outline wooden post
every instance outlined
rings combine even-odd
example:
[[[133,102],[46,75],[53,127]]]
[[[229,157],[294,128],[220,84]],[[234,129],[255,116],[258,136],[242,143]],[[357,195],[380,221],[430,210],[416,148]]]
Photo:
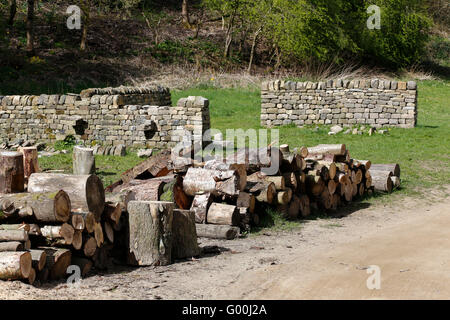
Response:
[[[9,193],[24,192],[24,175],[23,158],[23,154],[19,152],[6,151],[2,151],[0,154],[0,193]]]
[[[128,203],[129,219],[129,263],[140,266],[167,265],[171,263],[172,235],[172,227],[174,203],[170,202],[154,201],[132,201]]]
[[[78,146],[73,147],[73,174],[78,175],[85,175],[94,174],[96,169],[95,165],[95,161],[94,150],[91,148],[86,148]]]

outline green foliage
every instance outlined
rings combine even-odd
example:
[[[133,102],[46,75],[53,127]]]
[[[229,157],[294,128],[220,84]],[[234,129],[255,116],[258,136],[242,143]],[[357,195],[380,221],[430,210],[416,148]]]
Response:
[[[76,144],[76,139],[73,135],[69,135],[65,137],[64,140],[58,141],[54,144],[55,151],[56,150],[71,150]]]

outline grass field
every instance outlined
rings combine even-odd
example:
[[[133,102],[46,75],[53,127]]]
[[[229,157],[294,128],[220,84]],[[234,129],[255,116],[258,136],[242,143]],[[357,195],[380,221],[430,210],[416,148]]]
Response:
[[[424,81],[418,83],[419,93],[418,126],[413,129],[390,129],[386,135],[345,135],[341,133],[335,136],[328,136],[328,126],[321,126],[314,130],[310,127],[300,129],[292,126],[280,128],[280,143],[287,143],[291,146],[311,146],[321,143],[345,143],[349,149],[352,157],[358,159],[369,159],[374,163],[399,163],[402,171],[402,188],[391,195],[373,197],[362,200],[362,203],[378,201],[389,201],[398,195],[420,195],[425,189],[450,183],[450,81]],[[179,98],[194,95],[204,96],[210,100],[211,127],[220,130],[225,134],[227,128],[241,129],[259,128],[260,91],[256,88],[228,89],[204,88],[193,88],[186,90],[172,92],[173,106]],[[135,153],[129,152],[126,157],[97,156],[96,161],[99,175],[106,186],[119,179],[122,172],[141,161]],[[285,221],[272,210],[268,210],[267,215],[263,217],[262,224],[275,230],[293,230],[301,226],[301,221]],[[40,159],[41,169],[61,169],[71,173],[71,153]],[[257,234],[265,231],[264,227],[251,231]],[[314,215],[312,219],[326,217],[323,215]],[[357,207],[361,202],[352,205]]]

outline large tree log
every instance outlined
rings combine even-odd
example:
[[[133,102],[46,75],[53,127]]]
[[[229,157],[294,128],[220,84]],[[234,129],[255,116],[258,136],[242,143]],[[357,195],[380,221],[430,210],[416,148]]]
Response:
[[[30,252],[0,252],[0,280],[12,280],[27,279],[30,274],[32,267],[32,258]]]
[[[62,248],[42,247],[37,248],[45,251],[46,255],[46,266],[49,270],[49,278],[52,280],[57,280],[62,278],[66,276],[67,269],[71,263],[71,259],[72,255],[70,250]]]
[[[9,193],[24,192],[24,175],[23,158],[23,154],[19,152],[5,151],[0,151],[0,193]]]
[[[238,208],[235,206],[226,204],[218,203],[212,203],[208,210],[207,217],[207,223],[211,224],[228,225],[237,226],[239,223],[240,216]]]
[[[171,263],[172,234],[172,228],[174,204],[170,202],[152,201],[131,201],[128,206],[129,216],[129,244],[130,262],[140,266],[163,265],[167,265]]]
[[[73,175],[87,175],[94,174],[96,169],[94,151],[94,149],[90,148],[86,148],[79,146],[75,146],[73,149]]]
[[[197,237],[201,237],[215,239],[223,239],[230,240],[234,239],[238,236],[240,231],[238,227],[228,226],[223,225],[201,224],[196,224]]]
[[[84,212],[93,212],[95,215],[97,220],[99,220],[103,211],[105,202],[105,194],[102,182],[96,175],[75,175],[59,174],[35,173],[30,176],[28,186],[28,191],[33,193],[40,192],[57,192],[62,189],[67,193],[71,201],[72,208],[80,209]]]
[[[206,222],[207,214],[209,208],[213,200],[211,193],[202,193],[204,194],[199,194],[195,196],[190,210],[194,212],[195,220],[196,223],[204,223]]]
[[[194,212],[188,210],[184,210],[174,209],[173,214],[172,235],[173,233],[172,250],[172,259],[178,259],[189,258],[197,256],[200,254],[200,249],[198,245],[197,239],[197,235],[195,223],[195,216]]]
[[[31,193],[20,193],[5,195],[0,195],[0,203],[6,200],[10,201],[16,210],[31,209],[32,212],[36,220],[40,222],[47,223],[66,222],[70,219],[71,203],[70,198],[66,192],[60,190],[55,192]]]
[[[401,177],[400,176],[400,168],[399,164],[372,164],[370,168],[370,170],[373,174],[374,171],[387,171],[391,172],[393,176]]]
[[[346,147],[345,144],[321,144],[314,147],[308,148],[308,153],[311,154],[325,154],[340,155],[344,155],[346,151]]]
[[[170,150],[163,150],[158,154],[149,158],[141,163],[123,173],[121,177],[124,184],[132,180],[137,178],[141,178],[145,179],[147,178],[165,176],[169,174],[172,169],[171,164],[171,154]]]
[[[216,195],[238,196],[239,192],[239,178],[235,170],[222,171],[199,168],[190,168],[183,180],[183,187],[184,191],[187,195],[194,196],[199,193],[209,192]]]
[[[386,192],[391,193],[393,188],[392,178],[391,180],[392,172],[390,171],[373,171],[371,168],[372,187],[373,185],[376,191]],[[372,169],[373,167],[375,165],[372,165]]]
[[[39,172],[38,159],[38,151],[36,147],[19,147],[17,152],[21,152],[23,155],[24,175],[26,181],[32,173],[34,173]]]
[[[286,188],[286,189],[277,193],[277,203],[283,205],[283,204],[287,204],[291,201],[293,194],[292,190],[290,188]]]
[[[135,195],[135,200],[140,201],[159,201],[161,196],[163,192],[164,185],[167,183],[162,180],[158,179],[150,179],[138,185],[127,187],[126,189],[122,189],[122,191],[132,191]]]
[[[24,246],[22,242],[15,241],[11,241],[9,242],[0,242],[0,252],[17,251],[22,251],[24,250]]]
[[[41,271],[45,267],[46,263],[47,254],[46,254],[45,250],[30,250],[30,251],[32,258],[32,265],[36,270]]]

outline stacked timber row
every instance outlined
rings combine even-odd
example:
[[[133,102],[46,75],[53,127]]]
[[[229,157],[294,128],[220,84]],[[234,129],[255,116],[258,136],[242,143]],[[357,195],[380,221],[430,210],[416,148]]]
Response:
[[[344,144],[320,145],[310,148],[302,147],[291,150],[288,145],[282,145],[278,148],[269,146],[259,149],[243,148],[224,159],[214,159],[204,162],[199,162],[191,158],[191,151],[184,154],[173,154],[168,150],[150,158],[124,173],[121,180],[108,187],[107,192],[133,191],[137,201],[168,201],[174,203],[174,209],[192,213],[196,226],[197,236],[202,237],[225,239],[231,239],[259,224],[260,217],[268,207],[272,207],[287,219],[295,219],[309,216],[312,210],[333,211],[359,197],[377,191],[391,192],[395,177],[396,169],[389,169],[392,173],[385,173],[389,170],[381,166],[382,170],[371,171],[371,161],[351,159],[349,151]]]

